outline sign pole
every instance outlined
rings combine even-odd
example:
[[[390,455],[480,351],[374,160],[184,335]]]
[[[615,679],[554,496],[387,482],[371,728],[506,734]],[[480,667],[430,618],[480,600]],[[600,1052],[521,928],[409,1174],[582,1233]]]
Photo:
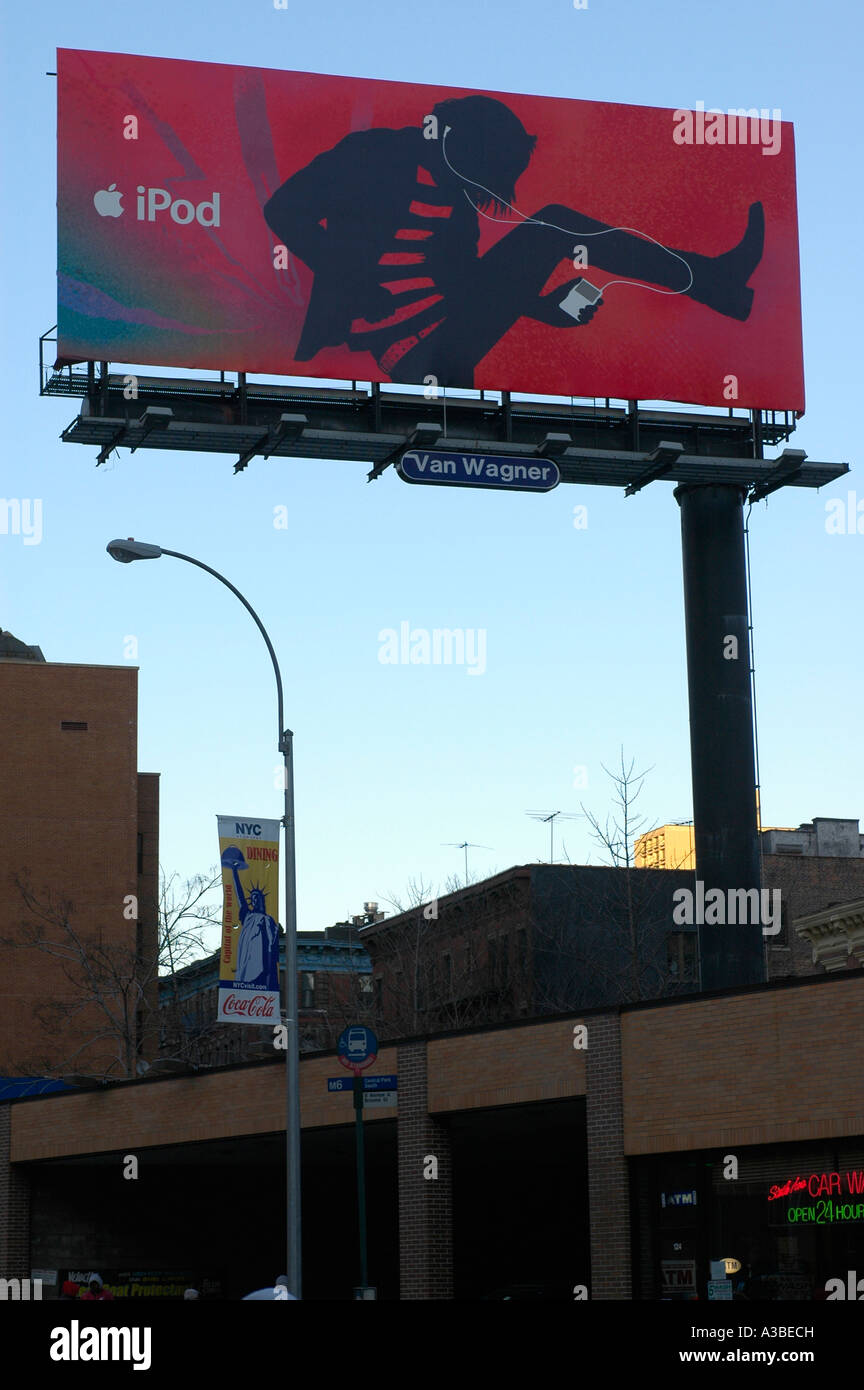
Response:
[[[280,728],[280,747],[284,760],[284,789],[285,963],[286,1089],[286,1143],[287,1269],[290,1290],[298,1301],[302,1298],[301,1155],[297,949],[294,779],[293,764],[293,731]],[[282,712],[280,690],[280,725]]]
[[[285,902],[286,1128],[286,1201],[287,1271],[290,1291],[298,1301],[302,1298],[301,1201],[301,1132],[299,1078],[299,1041],[297,993],[296,889],[293,760],[293,732],[285,728],[283,687],[280,669],[271,640],[259,616],[244,595],[222,574],[195,557],[131,539],[110,541],[107,549],[114,559],[123,563],[166,555],[189,562],[218,580],[234,594],[253,619],[265,642],[273,667],[277,688],[278,722],[278,746],[284,760]],[[105,362],[102,378],[107,382],[107,366]]]
[[[368,1270],[365,1177],[365,1157],[363,1121],[363,1077],[355,1073],[353,1085],[355,1120],[358,1214],[361,1276],[360,1281],[361,1287],[365,1289],[368,1284]]]
[[[377,1291],[368,1287],[367,1280],[368,1272],[366,1214],[364,1133],[363,1128],[364,1080],[361,1073],[373,1064],[378,1054],[378,1041],[373,1031],[364,1025],[353,1025],[343,1030],[338,1041],[338,1055],[340,1063],[354,1074],[353,1087],[355,1118],[355,1134],[361,1279],[361,1285],[355,1292],[355,1298],[365,1300],[377,1298]],[[395,1078],[387,1077],[388,1082],[395,1082]]]

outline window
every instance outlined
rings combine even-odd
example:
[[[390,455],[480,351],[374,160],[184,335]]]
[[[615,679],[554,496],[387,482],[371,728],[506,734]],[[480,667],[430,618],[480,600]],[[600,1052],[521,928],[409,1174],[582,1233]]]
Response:
[[[781,898],[780,931],[773,938],[769,937],[767,938],[769,945],[781,945],[786,946],[789,944],[788,915],[788,903]]]
[[[467,941],[465,948],[465,966],[467,975],[469,980],[473,980],[476,967],[473,941]]]
[[[529,975],[527,929],[521,928],[514,933],[514,978],[520,987],[524,987]]]
[[[443,983],[444,997],[447,1001],[452,998],[453,990],[453,966],[452,955],[446,952],[443,957]]]
[[[361,974],[358,978],[359,994],[370,995],[373,993],[373,979],[371,974]]]
[[[673,981],[692,983],[696,981],[696,932],[678,932],[667,935],[667,971]]]
[[[301,972],[301,1008],[306,1009],[315,1009],[315,974],[312,972]]]
[[[502,986],[509,984],[510,976],[510,951],[511,941],[509,935],[504,935],[499,940],[499,968]]]

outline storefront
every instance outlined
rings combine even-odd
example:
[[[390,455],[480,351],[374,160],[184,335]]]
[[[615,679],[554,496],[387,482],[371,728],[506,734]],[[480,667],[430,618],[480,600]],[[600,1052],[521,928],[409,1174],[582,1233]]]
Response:
[[[660,1156],[632,1161],[634,1205],[634,1296],[643,1299],[729,1299],[753,1301],[802,1301],[864,1297],[864,1138],[806,1145],[781,1145]]]

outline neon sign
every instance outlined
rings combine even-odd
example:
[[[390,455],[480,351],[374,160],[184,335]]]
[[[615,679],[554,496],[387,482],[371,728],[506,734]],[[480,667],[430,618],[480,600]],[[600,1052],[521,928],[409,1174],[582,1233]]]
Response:
[[[815,1206],[805,1207],[790,1207],[786,1212],[787,1222],[805,1224],[831,1224],[847,1221],[864,1221],[864,1203],[850,1204],[835,1203],[830,1197],[817,1202]]]
[[[807,1179],[797,1176],[781,1185],[771,1185],[767,1200],[772,1201],[806,1189],[811,1197],[838,1196],[844,1195],[840,1172],[811,1173]],[[845,1175],[846,1183],[846,1192],[850,1195],[864,1195],[864,1171],[847,1171]]]

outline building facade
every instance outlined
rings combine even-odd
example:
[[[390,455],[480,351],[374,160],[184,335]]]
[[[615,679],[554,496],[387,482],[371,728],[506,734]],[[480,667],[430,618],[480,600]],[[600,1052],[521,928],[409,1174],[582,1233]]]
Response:
[[[864,1267],[864,1127],[862,1121],[864,973],[860,970],[406,1039],[382,1047],[374,1071],[398,1076],[397,1107],[365,1112],[370,1279],[383,1299],[584,1298],[591,1300],[735,1297],[764,1302],[824,1299],[832,1282]],[[192,1271],[201,1285],[232,1299],[266,1283],[284,1263],[284,1067],[276,1058],[192,1075],[114,1083],[83,1093],[22,1097],[0,1105],[0,1268],[6,1278],[86,1266],[119,1279],[123,1271]],[[350,1300],[357,1270],[352,1097],[330,1091],[338,1059],[332,1051],[304,1056],[300,1062],[304,1200],[304,1298]],[[249,1186],[271,1218],[249,1231],[217,1220],[217,1213]],[[148,1182],[122,1183],[123,1154],[137,1154]]]
[[[158,1044],[156,971],[142,964],[155,958],[157,944],[159,775],[137,771],[137,668],[47,663],[38,647],[30,647],[0,633],[0,694],[4,715],[0,731],[0,905],[0,1076],[77,1072],[132,1075],[138,1060],[154,1055]],[[113,999],[114,1024],[110,1024],[103,1005],[123,981],[126,987],[120,1022]]]
[[[828,818],[814,818],[812,822],[800,824],[797,828],[774,828],[764,830],[762,836],[763,853],[774,855],[784,854],[817,857],[830,857],[859,858],[864,857],[864,836],[860,833],[858,819]]]
[[[348,1023],[373,1019],[372,961],[359,939],[359,926],[366,918],[355,919],[357,924],[339,923],[320,932],[297,932],[297,1004],[301,1053],[335,1047],[340,1033]],[[216,1020],[220,957],[219,951],[159,979],[160,1058],[202,1068],[238,1062],[273,1050],[274,1026],[257,1027]],[[279,942],[279,980],[284,999],[284,935]]]
[[[381,1037],[397,1037],[449,1028],[471,1027],[559,1013],[567,1009],[600,1007],[699,993],[698,927],[676,922],[676,894],[695,889],[693,871],[536,864],[520,866],[364,928],[360,935],[372,961],[375,1027]],[[801,977],[861,967],[861,949],[854,923],[855,903],[864,896],[864,861],[860,857],[764,855],[763,883],[778,911],[775,931],[763,938],[767,980]],[[818,916],[831,911],[841,926],[826,924]],[[847,928],[839,904],[847,904],[853,915]]]
[[[823,857],[864,857],[864,836],[860,833],[858,819],[830,818],[815,818],[812,822],[802,824],[797,827],[769,827],[761,830],[761,847],[763,856],[784,854]],[[662,825],[638,837],[634,847],[634,861],[637,868],[690,869],[695,868],[695,852],[693,822],[681,822]]]

